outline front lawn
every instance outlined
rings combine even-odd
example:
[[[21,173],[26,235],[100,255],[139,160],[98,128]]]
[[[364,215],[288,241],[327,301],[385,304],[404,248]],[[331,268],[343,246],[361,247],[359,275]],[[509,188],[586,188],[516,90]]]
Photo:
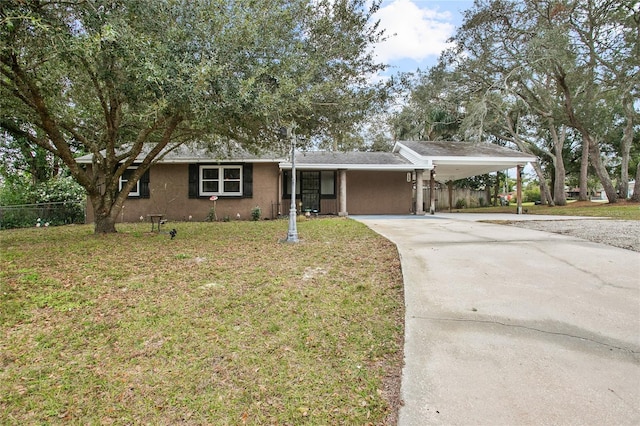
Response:
[[[120,225],[116,235],[94,235],[92,226],[70,226],[0,231],[0,408],[2,424],[392,424],[398,407],[404,317],[401,269],[395,246],[355,221],[343,219],[315,219],[299,223],[300,244],[280,243],[288,228],[285,221],[167,224],[179,231],[173,241],[168,234],[150,234],[148,223]]]
[[[570,216],[605,217],[621,220],[640,220],[640,203],[636,203],[622,200],[613,204],[601,202],[593,202],[589,201],[583,202],[570,201],[564,206],[558,206],[536,205],[532,203],[523,203],[523,213],[528,214]],[[518,207],[513,203],[508,206],[473,208],[460,210],[454,209],[456,211],[467,213],[516,213]]]

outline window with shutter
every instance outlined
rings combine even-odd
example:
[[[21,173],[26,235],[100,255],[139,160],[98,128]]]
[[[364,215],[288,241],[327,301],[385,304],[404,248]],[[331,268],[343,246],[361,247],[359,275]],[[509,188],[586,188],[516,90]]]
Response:
[[[253,164],[247,164],[240,165],[236,164],[212,165],[208,164],[189,164],[189,198],[202,198],[214,196],[245,197],[252,197],[253,193]]]
[[[119,181],[119,191],[121,191],[124,186],[130,179],[132,175],[138,167],[130,167],[120,176]],[[129,193],[127,197],[140,197],[140,179],[135,185]]]

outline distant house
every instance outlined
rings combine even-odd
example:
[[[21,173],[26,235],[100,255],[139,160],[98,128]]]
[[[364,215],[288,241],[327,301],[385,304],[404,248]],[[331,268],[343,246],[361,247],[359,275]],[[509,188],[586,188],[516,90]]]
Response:
[[[296,177],[295,200],[301,211],[332,215],[395,214],[424,213],[425,207],[422,188],[432,180],[445,182],[524,165],[537,159],[524,153],[486,143],[435,142],[399,141],[390,152],[297,152],[295,157]],[[293,191],[291,187],[291,159],[284,156],[265,155],[261,156],[240,152],[221,158],[216,158],[207,152],[184,145],[169,153],[150,168],[130,194],[120,213],[119,221],[128,222],[137,221],[149,214],[162,214],[168,220],[184,221],[188,220],[201,221],[206,219],[213,204],[210,198],[215,195],[217,218],[249,218],[251,210],[258,205],[264,218],[275,218],[288,213]],[[91,167],[92,155],[77,158],[78,163]],[[92,222],[94,217],[90,205],[87,212],[87,221]],[[126,181],[127,173],[120,180]]]

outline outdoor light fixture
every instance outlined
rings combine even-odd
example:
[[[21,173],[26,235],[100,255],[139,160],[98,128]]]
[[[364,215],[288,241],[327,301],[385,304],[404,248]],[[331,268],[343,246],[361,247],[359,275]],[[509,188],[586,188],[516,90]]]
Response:
[[[296,176],[295,159],[296,137],[293,131],[293,126],[291,127],[281,128],[280,134],[290,139],[291,147],[291,202],[289,214],[289,227],[286,242],[296,243],[299,242],[297,228],[297,214],[295,198],[296,194]]]

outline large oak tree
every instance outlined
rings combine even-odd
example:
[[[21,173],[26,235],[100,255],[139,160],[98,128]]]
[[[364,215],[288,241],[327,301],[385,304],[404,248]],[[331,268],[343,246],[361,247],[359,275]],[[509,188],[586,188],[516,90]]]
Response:
[[[637,126],[637,115],[630,106],[638,101],[639,67],[637,34],[640,11],[629,2],[606,0],[537,0],[522,2],[499,0],[483,1],[477,0],[473,9],[467,12],[465,22],[454,38],[458,43],[458,53],[464,52],[462,66],[467,76],[476,82],[484,78],[474,95],[485,103],[497,92],[502,106],[494,104],[493,108],[508,115],[515,98],[524,103],[529,114],[549,130],[550,149],[547,154],[553,158],[556,174],[555,199],[564,187],[563,147],[562,126],[569,126],[581,135],[583,147],[581,185],[586,199],[587,158],[604,188],[610,202],[615,202],[618,197],[607,165],[613,161],[621,161],[624,172],[617,178],[625,189],[628,179],[629,157],[633,131]],[[621,143],[611,144],[607,136],[608,130],[613,124],[626,129]]]
[[[613,181],[617,179],[620,196],[626,197],[629,175],[640,158],[632,156],[638,149],[640,66],[640,4],[635,0],[476,0],[473,7],[465,13],[464,22],[452,39],[454,46],[442,56],[438,67],[446,73],[448,86],[434,90],[425,84],[413,90],[414,97],[426,88],[431,94],[420,102],[410,104],[402,123],[426,123],[435,101],[439,108],[443,94],[454,94],[463,119],[459,128],[459,138],[467,140],[493,139],[512,142],[521,149],[534,153],[553,170],[553,197],[556,204],[565,204],[564,188],[568,153],[574,156],[576,135],[581,139],[581,170],[580,177],[581,197],[587,199],[587,170],[595,172],[611,203],[619,197]],[[545,178],[541,169],[536,167],[541,183]],[[434,74],[430,73],[428,82],[432,86]]]
[[[278,127],[295,123],[299,134],[318,136],[351,126],[366,110],[384,98],[384,91],[367,85],[366,76],[385,67],[373,61],[372,48],[383,35],[371,18],[379,4],[358,0],[81,0],[72,2],[59,0],[14,0],[0,3],[0,127],[18,139],[25,139],[60,158],[76,181],[84,187],[96,216],[95,232],[115,232],[116,214],[134,184],[153,163],[179,144],[196,142],[216,145],[231,141],[251,150],[274,149]],[[91,173],[77,164],[74,159],[80,152],[93,154]],[[137,169],[120,191],[119,178],[136,161]],[[340,124],[331,120],[339,115]]]

